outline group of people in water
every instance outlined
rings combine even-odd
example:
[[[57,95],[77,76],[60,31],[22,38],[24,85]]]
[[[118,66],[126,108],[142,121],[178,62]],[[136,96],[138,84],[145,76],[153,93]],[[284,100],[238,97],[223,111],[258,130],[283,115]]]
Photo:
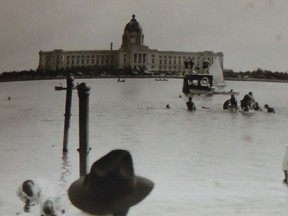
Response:
[[[231,94],[231,98],[225,101],[223,105],[223,109],[225,110],[236,111],[240,109],[244,112],[249,112],[249,110],[262,111],[262,110],[259,105],[255,100],[252,92],[247,93],[240,102],[240,107],[238,107],[238,103],[236,98],[234,94]],[[191,96],[189,96],[186,105],[188,111],[195,111],[196,109],[196,107],[193,101]],[[271,107],[267,104],[265,104],[264,107],[268,113],[275,113],[275,109]],[[165,106],[167,107],[165,108],[170,108],[169,104]],[[203,107],[201,108],[205,108],[207,107]]]
[[[243,112],[249,112],[249,110],[262,111],[262,110],[259,105],[255,100],[252,92],[247,93],[240,102],[240,107]],[[230,99],[225,101],[223,105],[223,109],[226,110],[236,111],[238,110],[238,106],[237,101],[234,95],[235,94],[232,94]],[[275,110],[267,104],[265,104],[264,107],[268,113],[275,113]]]

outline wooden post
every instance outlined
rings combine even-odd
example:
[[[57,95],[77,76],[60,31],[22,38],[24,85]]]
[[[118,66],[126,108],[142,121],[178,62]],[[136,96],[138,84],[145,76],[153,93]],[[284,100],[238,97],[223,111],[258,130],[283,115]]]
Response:
[[[87,86],[86,83],[82,83],[77,87],[79,99],[79,150],[78,148],[79,153],[80,161],[79,159],[80,177],[84,177],[87,173],[88,161],[88,154],[90,150],[89,145],[88,139],[89,133],[89,128],[88,124],[89,118],[89,95],[90,87]]]
[[[71,111],[71,107],[72,91],[74,86],[73,82],[74,78],[69,74],[66,79],[67,84],[66,93],[65,111],[64,117],[65,115],[64,129],[63,146],[63,153],[66,153],[68,150],[67,146],[68,142],[68,135],[70,124]]]

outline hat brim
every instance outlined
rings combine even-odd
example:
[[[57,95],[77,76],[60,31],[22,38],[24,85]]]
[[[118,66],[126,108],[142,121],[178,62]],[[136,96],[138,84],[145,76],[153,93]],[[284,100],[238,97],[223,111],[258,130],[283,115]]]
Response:
[[[93,214],[111,214],[119,212],[128,209],[132,206],[135,205],[144,199],[152,190],[154,186],[154,183],[148,179],[139,176],[135,176],[135,185],[130,193],[125,195],[117,200],[110,201],[106,201],[100,200],[94,197],[93,198],[93,194],[87,193],[84,187],[84,177],[82,177],[71,184],[68,190],[68,195],[70,200],[72,204],[81,210],[88,213]]]

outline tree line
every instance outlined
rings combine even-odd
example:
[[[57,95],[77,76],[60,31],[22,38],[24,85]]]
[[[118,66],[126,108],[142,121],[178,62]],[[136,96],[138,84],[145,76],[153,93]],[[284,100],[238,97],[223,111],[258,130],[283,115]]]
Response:
[[[29,80],[50,79],[65,78],[68,74],[72,74],[74,76],[80,76],[88,78],[107,77],[141,77],[145,76],[148,77],[153,75],[145,73],[145,68],[140,68],[136,70],[129,67],[120,70],[112,66],[103,67],[95,66],[87,66],[85,67],[75,67],[65,70],[66,69],[52,70],[28,70],[7,72],[3,72],[0,76],[0,81],[12,81]],[[274,72],[258,68],[253,71],[239,72],[235,72],[232,70],[224,69],[224,78],[241,79],[252,79],[275,80],[288,80],[288,72]],[[161,72],[161,76],[162,75],[177,77],[176,73],[165,73]],[[160,75],[156,71],[155,75]]]
[[[233,70],[229,70],[225,69],[224,72],[224,77],[229,78],[248,79],[254,79],[273,80],[288,80],[288,73],[286,72],[277,72],[279,71],[273,72],[268,70],[264,70],[260,68],[257,68],[257,69],[253,71],[239,72],[234,72]]]
[[[91,78],[104,77],[116,77],[123,76],[121,77],[145,76],[145,68],[139,68],[136,70],[130,67],[126,67],[122,69],[118,69],[113,66],[107,66],[101,67],[96,65],[94,66],[73,67],[69,69],[49,70],[43,70],[39,69],[35,70],[25,70],[21,71],[3,72],[0,76],[0,81],[12,81],[29,80],[50,79],[65,78],[69,74],[79,77]]]

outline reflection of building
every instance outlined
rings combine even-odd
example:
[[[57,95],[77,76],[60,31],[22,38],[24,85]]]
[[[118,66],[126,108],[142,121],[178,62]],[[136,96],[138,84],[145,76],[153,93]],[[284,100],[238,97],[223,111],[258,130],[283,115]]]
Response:
[[[39,51],[39,69],[46,70],[68,69],[72,67],[92,66],[105,67],[110,66],[120,69],[131,67],[133,69],[145,68],[150,71],[168,72],[176,74],[183,74],[185,70],[184,67],[184,63],[186,59],[191,58],[195,64],[195,66],[199,66],[201,71],[203,61],[208,60],[212,64],[214,59],[219,56],[223,68],[223,53],[215,53],[210,51],[198,52],[161,51],[155,49],[151,49],[147,46],[144,45],[144,35],[140,25],[133,15],[129,23],[125,26],[123,35],[122,36],[122,46],[117,50],[113,50],[112,43],[111,44],[110,50],[93,50],[71,51],[64,51],[59,49],[47,52]]]

